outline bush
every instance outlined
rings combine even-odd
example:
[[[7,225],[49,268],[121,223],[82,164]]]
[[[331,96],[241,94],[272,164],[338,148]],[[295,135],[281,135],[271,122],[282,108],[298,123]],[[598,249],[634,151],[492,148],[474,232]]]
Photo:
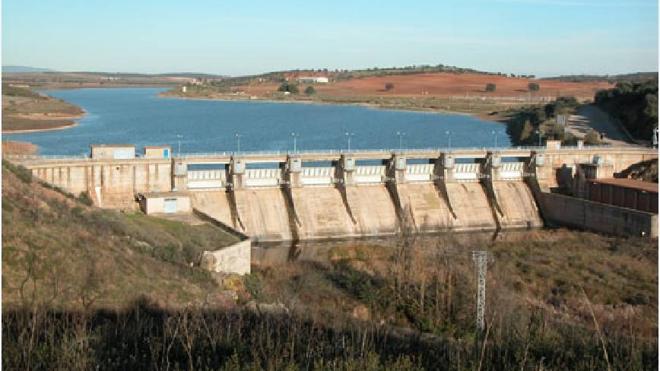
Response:
[[[309,96],[316,94],[316,91],[314,87],[313,86],[309,86],[305,89],[304,93]]]
[[[528,85],[528,87],[529,91],[534,92],[536,92],[540,90],[540,85],[537,83],[530,82]]]
[[[384,89],[386,90],[384,91],[389,91],[394,89],[394,84],[390,82],[389,82],[387,84],[386,82]]]
[[[299,90],[297,84],[293,84],[288,82],[289,81],[286,81],[282,83],[278,89],[278,91],[283,92],[288,92],[292,94],[298,94]]]
[[[588,145],[596,145],[601,144],[600,138],[600,134],[596,131],[592,129],[585,135],[584,139],[584,143]]]
[[[492,83],[488,83],[486,86],[485,91],[488,92],[495,92],[496,90],[496,84]]]

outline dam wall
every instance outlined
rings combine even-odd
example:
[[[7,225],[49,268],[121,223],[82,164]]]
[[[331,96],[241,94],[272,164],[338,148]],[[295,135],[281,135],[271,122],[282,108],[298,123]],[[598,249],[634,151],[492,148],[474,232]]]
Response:
[[[87,192],[97,206],[111,208],[131,208],[140,193],[176,191],[189,193],[193,208],[256,241],[308,240],[395,235],[405,227],[421,233],[453,231],[470,231],[541,227],[544,223],[538,203],[544,192],[562,185],[564,175],[588,164],[602,177],[610,176],[637,162],[658,157],[653,149],[632,147],[618,148],[607,147],[559,148],[550,145],[546,147],[500,149],[496,150],[478,149],[383,151],[277,153],[265,153],[182,155],[172,159],[152,158],[109,159],[26,157],[10,159],[31,170],[35,177],[75,194]]]

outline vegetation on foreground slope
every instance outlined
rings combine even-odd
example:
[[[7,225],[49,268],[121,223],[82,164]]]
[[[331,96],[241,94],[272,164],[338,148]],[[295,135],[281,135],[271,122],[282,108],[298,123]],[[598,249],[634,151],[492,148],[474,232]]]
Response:
[[[9,84],[3,84],[2,91],[2,129],[3,133],[7,133],[31,130],[49,130],[65,128],[74,125],[74,120],[80,118],[83,112],[80,108],[62,100],[42,95],[37,93],[26,87],[13,86]]]
[[[212,226],[205,224],[192,226],[176,222],[149,217],[139,214],[127,214],[90,207],[87,197],[75,197],[39,183],[28,170],[3,162],[2,213],[3,230],[2,237],[3,305],[29,305],[44,304],[58,308],[76,308],[98,306],[113,308],[124,304],[140,295],[148,295],[167,305],[180,306],[189,303],[216,299],[218,289],[207,272],[190,266],[202,250],[214,250],[234,242],[235,238]]]
[[[39,184],[27,170],[4,163],[3,168],[3,364],[8,369],[229,369],[452,369],[585,369],[655,369],[657,365],[657,250],[652,240],[610,238],[589,233],[539,230],[504,234],[493,241],[490,236],[458,235],[423,237],[405,233],[393,241],[349,242],[325,250],[306,245],[288,252],[289,263],[269,263],[267,259],[257,259],[250,276],[219,280],[189,264],[197,250],[222,243],[225,237],[209,226],[192,227],[142,216],[94,209],[80,200]],[[486,333],[476,337],[474,325],[475,275],[470,250],[488,249],[494,258],[488,267]],[[236,291],[237,301],[228,300],[223,290]]]

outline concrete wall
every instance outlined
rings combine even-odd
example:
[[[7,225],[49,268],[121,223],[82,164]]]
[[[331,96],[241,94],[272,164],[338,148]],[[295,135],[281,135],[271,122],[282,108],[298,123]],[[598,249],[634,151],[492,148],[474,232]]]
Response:
[[[549,221],[557,224],[585,229],[608,234],[624,236],[644,236],[657,237],[658,230],[656,214],[594,202],[578,198],[558,194],[542,193],[542,207],[545,218]]]
[[[47,163],[29,166],[34,176],[76,195],[87,191],[97,206],[109,208],[126,208],[135,206],[134,197],[136,193],[155,192],[165,192],[171,190],[171,162],[167,160],[117,160],[95,161],[88,160],[68,163]]]
[[[200,264],[201,267],[210,271],[226,273],[233,273],[241,275],[251,273],[251,241],[248,239],[218,250],[212,251],[205,251],[202,256]]]
[[[176,199],[176,213],[192,213],[192,207],[190,197],[186,196],[178,195],[164,195],[155,197],[153,196],[146,196],[140,201],[140,205],[142,210],[145,214],[149,214],[166,213],[165,206],[165,200]]]

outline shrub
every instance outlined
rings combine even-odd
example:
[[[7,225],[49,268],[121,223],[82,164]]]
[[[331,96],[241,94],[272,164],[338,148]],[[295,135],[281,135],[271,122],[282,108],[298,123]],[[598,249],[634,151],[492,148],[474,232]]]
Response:
[[[389,91],[394,89],[394,84],[390,82],[389,82],[387,84],[386,82],[384,89],[386,90],[384,91]]]
[[[304,93],[309,96],[312,95],[316,94],[316,91],[314,87],[313,86],[309,86],[305,89]]]
[[[537,83],[530,82],[528,85],[528,87],[529,91],[534,92],[536,92],[540,90],[540,85]]]
[[[492,83],[488,83],[486,86],[485,91],[488,92],[495,92],[496,90],[496,84]]]
[[[297,84],[293,84],[288,82],[289,81],[286,81],[282,83],[278,89],[278,91],[283,92],[288,92],[292,94],[298,94],[299,90]]]
[[[588,145],[596,145],[601,143],[600,138],[600,136],[598,132],[592,129],[585,135],[584,139],[584,143]]]

